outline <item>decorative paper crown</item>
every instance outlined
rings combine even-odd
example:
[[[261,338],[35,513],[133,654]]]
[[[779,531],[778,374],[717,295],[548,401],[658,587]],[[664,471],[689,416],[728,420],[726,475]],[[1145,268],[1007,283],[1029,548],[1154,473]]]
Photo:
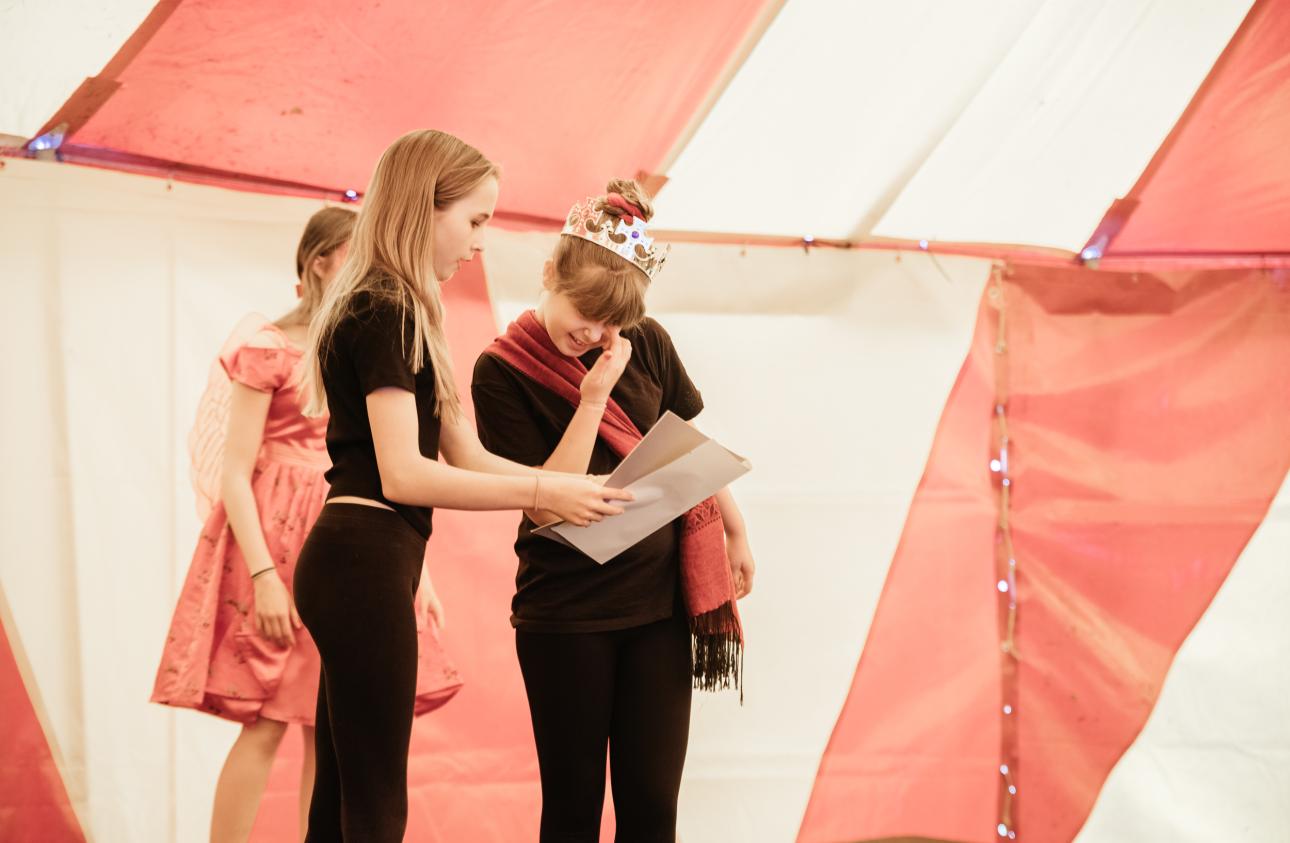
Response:
[[[608,249],[634,265],[652,282],[665,263],[670,247],[656,249],[652,238],[647,234],[645,220],[635,215],[631,224],[599,208],[604,199],[597,197],[589,197],[583,202],[576,203],[571,209],[561,234],[580,237]]]

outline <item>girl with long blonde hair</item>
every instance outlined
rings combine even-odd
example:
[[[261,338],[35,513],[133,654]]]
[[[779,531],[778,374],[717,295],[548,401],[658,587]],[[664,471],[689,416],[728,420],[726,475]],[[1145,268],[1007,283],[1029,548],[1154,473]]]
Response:
[[[401,136],[382,155],[366,192],[347,260],[310,325],[305,386],[311,412],[329,411],[330,495],[302,550],[295,581],[298,611],[321,653],[322,677],[317,710],[317,771],[306,840],[402,841],[407,815],[406,774],[413,706],[416,658],[413,601],[435,507],[470,510],[518,510],[538,506],[582,526],[622,512],[614,502],[631,500],[630,492],[607,489],[585,476],[546,472],[510,462],[487,452],[463,412],[455,390],[438,286],[483,250],[482,235],[498,199],[497,169],[480,152],[452,135],[427,129]]]

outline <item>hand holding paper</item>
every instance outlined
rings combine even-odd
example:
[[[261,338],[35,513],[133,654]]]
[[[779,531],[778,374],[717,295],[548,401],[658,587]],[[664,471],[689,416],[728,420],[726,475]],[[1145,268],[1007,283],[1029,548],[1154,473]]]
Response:
[[[562,517],[562,522],[579,527],[599,522],[606,517],[622,515],[624,511],[621,506],[633,500],[634,494],[613,484],[601,484],[581,476],[546,476],[536,480],[534,505]]]

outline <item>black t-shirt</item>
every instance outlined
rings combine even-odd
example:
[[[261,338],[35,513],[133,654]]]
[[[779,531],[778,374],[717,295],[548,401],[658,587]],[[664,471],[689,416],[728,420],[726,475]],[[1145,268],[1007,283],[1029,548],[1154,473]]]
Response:
[[[678,591],[680,518],[603,565],[560,543],[530,533],[535,524],[523,517],[515,547],[520,562],[511,620],[514,627],[537,632],[591,632],[630,628],[672,616]],[[476,363],[471,388],[481,441],[493,453],[528,466],[542,465],[556,449],[576,409],[571,404],[486,352]],[[644,435],[669,410],[686,420],[696,417],[703,407],[701,396],[687,375],[667,332],[656,321],[647,318],[641,325],[623,332],[634,352],[611,395]],[[587,472],[600,475],[612,473],[622,459],[598,436]],[[579,359],[590,369],[602,351],[594,349]]]
[[[322,377],[330,412],[326,442],[333,465],[325,474],[330,487],[327,497],[356,496],[382,502],[399,512],[423,537],[430,537],[432,509],[391,502],[383,496],[365,396],[383,387],[395,387],[414,393],[418,416],[420,454],[437,460],[441,422],[435,413],[436,399],[434,371],[426,349],[423,368],[414,375],[410,365],[414,326],[410,310],[405,315],[393,288],[393,281],[383,287],[355,292],[347,314],[336,324],[322,364]]]

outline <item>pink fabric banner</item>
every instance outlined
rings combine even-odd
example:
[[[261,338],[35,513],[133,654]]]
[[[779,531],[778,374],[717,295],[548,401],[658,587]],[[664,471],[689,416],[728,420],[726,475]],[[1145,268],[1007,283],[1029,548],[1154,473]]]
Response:
[[[1007,829],[1034,843],[1071,841],[1086,820],[1108,773],[1145,725],[1178,648],[1202,615],[1269,507],[1290,466],[1290,270],[1235,270],[1154,275],[1045,267],[1015,267],[983,305],[974,344],[947,405],[847,700],[823,760],[799,837],[801,843],[872,840],[901,835],[978,843],[999,839],[1001,793],[1009,784],[1017,790]],[[1006,354],[1005,411],[1010,442],[1010,534],[1016,561],[1016,662],[1000,656],[1007,596],[995,564],[1000,545],[998,483],[993,481],[996,367]],[[1005,311],[1002,345],[998,303]]]

